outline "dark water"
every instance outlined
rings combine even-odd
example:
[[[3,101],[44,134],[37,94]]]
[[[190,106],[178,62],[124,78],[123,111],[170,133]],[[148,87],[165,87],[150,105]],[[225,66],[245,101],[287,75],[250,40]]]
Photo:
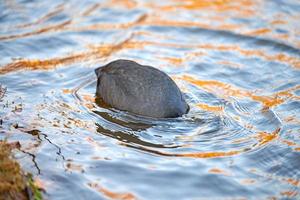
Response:
[[[2,0],[0,4],[0,123],[0,138],[21,142],[21,149],[16,151],[16,157],[25,170],[33,174],[36,182],[43,190],[45,199],[233,199],[300,199],[300,193],[300,2],[296,0],[282,1],[278,0],[252,1],[203,0],[171,1],[95,1],[30,1]],[[146,119],[105,107],[95,96],[96,78],[93,69],[118,58],[132,59],[142,64],[152,65],[169,74],[185,94],[191,109],[187,115],[176,119],[154,120]]]

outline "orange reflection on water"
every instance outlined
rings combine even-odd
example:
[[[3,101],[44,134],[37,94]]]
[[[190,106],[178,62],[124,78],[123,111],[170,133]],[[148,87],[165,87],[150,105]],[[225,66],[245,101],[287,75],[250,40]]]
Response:
[[[111,23],[106,23],[96,24],[84,26],[76,26],[70,27],[67,29],[65,30],[76,31],[78,32],[83,31],[101,30],[106,30],[123,29],[128,29],[141,24],[147,19],[147,14],[144,14],[140,16],[135,20],[131,22],[119,23],[115,24]]]
[[[71,55],[63,57],[43,60],[34,59],[30,60],[20,59],[22,60],[17,60],[4,66],[0,67],[0,74],[3,74],[20,70],[47,70],[52,69],[60,65],[72,64],[73,63],[80,61],[88,61],[92,59],[106,58],[107,57],[113,53],[127,47],[127,43],[130,43],[131,37],[129,37],[129,38],[119,43],[120,44],[108,45],[109,44],[99,46],[90,51],[86,52],[79,53],[75,53]]]
[[[289,140],[282,140],[283,143],[288,145],[289,146],[293,146],[298,145],[294,142]]]
[[[284,178],[283,180],[294,186],[298,186],[296,187],[300,186],[300,180],[298,180],[291,178]]]
[[[101,7],[102,6],[98,3],[96,3],[94,4],[86,9],[87,10],[83,11],[82,16],[86,16],[85,17],[90,15],[95,11]]]
[[[264,59],[270,61],[275,61],[285,63],[291,66],[296,68],[300,68],[300,58],[292,56],[287,55],[283,53],[273,54],[275,55],[269,55],[264,52],[265,51],[254,49],[244,49],[236,45],[226,45],[204,44],[184,44],[166,43],[162,43],[150,41],[142,41],[143,45],[150,45],[167,47],[182,48],[187,48],[202,49],[205,51],[209,50],[228,51],[238,52],[242,55],[249,57],[256,57]],[[202,55],[206,52],[200,52],[200,55]],[[191,52],[193,53],[189,53],[187,54],[192,54],[196,52]],[[198,54],[194,55],[198,57]]]
[[[241,182],[242,184],[247,185],[255,184],[256,182],[256,180],[254,179],[243,179]]]
[[[229,61],[227,61],[223,60],[223,61],[218,62],[219,64],[227,66],[234,68],[241,68],[241,65],[237,63]]]
[[[223,112],[224,108],[221,106],[213,106],[201,103],[197,103],[199,104],[196,104],[196,106],[202,109],[207,111],[220,113]]]
[[[70,94],[74,91],[71,89],[62,89],[62,92],[65,94]]]
[[[259,146],[261,146],[272,141],[276,139],[278,139],[280,130],[282,129],[279,128],[274,131],[275,132],[270,133],[264,132],[258,132],[255,136],[255,137],[259,142]]]
[[[85,107],[89,108],[87,109],[92,109],[96,107],[94,106],[95,100],[95,96],[93,96],[88,94],[84,94],[80,96],[84,97],[83,98],[85,102],[84,103]]]
[[[174,154],[170,154],[170,156],[180,157],[197,158],[210,158],[225,157],[230,156],[237,155],[245,151],[243,150],[234,150],[236,151],[220,152],[202,152],[190,153]]]
[[[149,45],[169,47],[178,48],[199,48],[207,50],[208,49],[224,51],[239,51],[241,54],[249,56],[258,56],[270,60],[275,60],[287,63],[293,66],[300,68],[300,59],[295,57],[291,57],[284,54],[278,54],[273,56],[267,55],[261,51],[257,50],[243,50],[236,46],[229,46],[219,45],[219,46],[207,44],[203,45],[189,45],[166,43],[153,42],[147,41],[139,42],[130,40],[136,35],[134,33],[130,38],[118,44],[110,44],[97,46],[93,46],[91,51],[80,53],[74,53],[68,56],[63,57],[59,58],[55,58],[46,60],[19,60],[6,65],[0,68],[0,74],[9,73],[7,72],[16,71],[22,69],[36,70],[37,69],[45,69],[43,70],[51,69],[60,64],[68,64],[73,63],[77,61],[83,61],[97,58],[106,57],[117,51],[124,49],[141,49]],[[186,58],[165,58],[174,64],[178,65],[186,61],[200,56],[204,54],[203,52],[194,52],[187,54]],[[270,99],[262,98],[258,96],[253,97],[262,102],[269,101],[265,104],[272,104],[275,102],[270,102]],[[216,82],[212,84],[220,86],[220,83]],[[280,96],[288,94],[279,93]],[[275,105],[281,100],[277,99]],[[238,92],[236,89],[234,92]]]
[[[198,45],[198,48],[210,49],[214,50],[225,51],[236,51],[245,56],[252,57],[259,57],[265,59],[269,61],[276,61],[289,64],[290,65],[296,68],[300,68],[300,58],[286,55],[287,54],[280,53],[273,55],[269,55],[264,52],[264,51],[256,49],[242,49],[241,47],[234,45],[219,45],[206,44],[202,45]]]
[[[182,64],[185,60],[183,58],[173,57],[158,57],[162,60],[165,60],[176,66],[178,66]]]
[[[294,150],[300,152],[300,147],[296,147],[298,148],[294,148]]]
[[[300,186],[300,180],[291,178],[284,177],[280,176],[276,176],[276,175],[263,172],[258,169],[253,168],[253,169],[250,170],[250,172],[263,177],[270,179],[275,179],[280,181],[285,182],[294,186]]]
[[[28,32],[27,32],[20,34],[10,35],[4,36],[0,36],[0,41],[3,40],[9,40],[22,38],[41,34],[46,33],[60,31],[77,31],[98,30],[104,30],[123,29],[127,29],[140,24],[144,22],[147,18],[147,14],[143,14],[140,16],[135,20],[131,22],[130,21],[128,22],[116,24],[106,23],[108,24],[95,24],[87,26],[70,26],[73,22],[72,20],[68,20],[64,22],[57,24],[51,24],[39,29]],[[47,19],[42,18],[41,19],[34,23],[30,24],[26,24],[23,26],[29,26],[37,24],[42,22]],[[60,8],[59,10],[52,14],[50,12],[50,16],[46,16],[44,17],[49,17],[52,15],[57,14],[56,12],[61,12]]]
[[[144,22],[143,25],[155,26],[176,27],[197,27],[206,29],[211,30],[232,30],[232,31],[237,29],[241,27],[239,25],[231,24],[227,24],[224,22],[220,25],[214,25],[213,27],[209,21],[196,22],[194,21],[182,21],[166,19],[163,19],[159,16],[155,16],[153,15],[148,17],[147,21]]]
[[[249,141],[249,137],[245,137],[237,139],[236,139],[231,142],[233,144],[239,144],[244,143]]]
[[[264,107],[268,108],[276,106],[281,104],[285,101],[278,96],[276,94],[275,97],[263,96],[251,95],[252,99],[256,101],[261,102],[264,106]]]
[[[258,2],[254,2],[249,0],[244,0],[236,1],[238,0],[233,1],[229,0],[187,0],[183,1],[177,0],[173,0],[172,4],[170,5],[158,6],[159,5],[149,4],[153,8],[157,8],[161,9],[165,12],[171,11],[177,9],[198,10],[210,11],[211,10],[214,12],[223,12],[228,11],[240,13],[241,16],[248,16],[252,14],[254,14],[254,5],[258,5]]]
[[[38,29],[38,30],[17,35],[13,35],[3,36],[0,37],[0,41],[3,40],[8,40],[21,38],[31,36],[36,35],[47,32],[52,31],[56,31],[64,29],[67,25],[70,25],[72,21],[70,20],[63,22],[59,24],[51,25],[47,27]]]
[[[132,9],[136,7],[138,4],[138,2],[134,0],[112,0],[106,5],[109,7],[120,6],[124,7],[128,9]]]
[[[137,198],[132,193],[126,192],[114,192],[101,186],[100,184],[93,182],[95,183],[88,183],[88,184],[91,188],[96,190],[102,194],[107,198],[115,200],[136,200]]]
[[[84,172],[83,166],[79,164],[75,164],[71,162],[67,162],[66,166],[67,170],[73,171]]]
[[[102,30],[124,29],[128,29],[135,26],[144,25],[187,27],[198,27],[213,30],[223,30],[237,32],[241,34],[257,36],[271,32],[272,33],[272,37],[290,41],[290,43],[296,44],[300,41],[295,41],[294,36],[290,36],[293,34],[278,34],[270,28],[264,28],[248,31],[240,31],[244,29],[242,24],[236,24],[226,19],[231,19],[233,16],[236,17],[246,18],[255,15],[261,15],[256,8],[260,8],[261,1],[256,1],[244,0],[240,1],[218,0],[193,0],[183,1],[175,0],[168,5],[161,5],[158,3],[144,3],[132,0],[114,0],[104,3],[96,3],[90,6],[87,6],[83,12],[71,17],[77,20],[72,19],[61,24],[48,25],[43,28],[22,34],[10,35],[0,37],[0,40],[4,40],[21,38],[39,34],[57,31],[79,31]],[[152,12],[147,12],[134,21],[117,24],[105,23],[89,25],[88,26],[80,24],[81,18],[93,14],[97,9],[104,8],[124,7],[126,9],[133,9],[138,6],[154,11]],[[177,11],[178,9],[199,10],[207,12],[208,14],[192,21],[190,20],[173,20],[165,19],[160,15],[155,13],[164,13],[165,16],[172,15],[172,11]],[[39,25],[48,19],[65,11],[64,4],[62,4],[47,13],[39,19],[32,23],[20,25],[17,27],[23,27],[35,25]],[[271,25],[277,25],[286,24],[288,21],[284,21],[278,16],[279,19],[276,19],[270,22]],[[230,12],[230,15],[220,15],[219,12]]]
[[[35,21],[36,22],[29,23],[18,25],[17,24],[16,28],[23,28],[32,26],[42,24],[44,22],[45,22],[52,17],[57,15],[63,12],[65,8],[64,9],[65,5],[65,3],[64,5],[63,3],[58,5],[51,11],[50,11],[40,18]]]
[[[185,55],[180,57],[166,57],[158,56],[159,59],[167,61],[171,64],[177,66],[181,66],[182,68],[183,63],[193,59],[198,58],[204,55],[205,55],[205,53],[200,51],[196,52],[185,53]],[[155,45],[161,46],[169,46],[169,47],[173,44],[157,44]],[[177,44],[176,46],[175,43],[173,47],[176,48],[180,47],[181,46]],[[149,42],[149,45],[153,45],[155,43],[150,44]],[[146,45],[145,42],[144,45]]]
[[[265,108],[268,109],[268,108],[277,106],[283,103],[289,98],[294,98],[294,95],[290,92],[297,90],[300,86],[298,85],[292,88],[290,88],[284,91],[281,91],[269,96],[259,96],[249,91],[244,90],[240,88],[235,87],[229,84],[214,80],[204,80],[196,79],[196,78],[189,75],[183,75],[183,76],[179,78],[181,79],[188,82],[198,86],[206,91],[214,94],[223,98],[230,99],[230,97],[245,98],[250,98],[254,100],[255,101],[262,103]]]
[[[95,148],[97,149],[104,148],[104,146],[97,141],[96,141],[91,137],[86,137],[85,140],[89,143]]]
[[[56,58],[45,60],[24,60],[18,60],[4,66],[0,68],[0,74],[3,74],[16,71],[23,70],[47,70],[55,68],[57,65],[61,64],[72,63],[76,61],[77,60],[84,58],[85,54],[80,54],[76,55],[73,55],[62,58]]]
[[[232,175],[230,173],[218,168],[212,168],[207,172],[214,174],[219,174],[228,176]]]
[[[263,35],[271,32],[273,30],[271,30],[267,28],[263,28],[259,29],[249,32],[248,35],[252,35],[256,36],[259,35]]]
[[[251,95],[250,92],[244,91],[240,89],[234,87],[229,84],[224,83],[219,81],[213,80],[203,80],[197,79],[189,75],[184,75],[180,78],[183,79],[183,80],[198,86],[207,91],[212,93],[217,94],[220,96],[227,97],[227,98],[232,96],[239,97],[248,97]]]
[[[284,191],[280,192],[281,195],[289,198],[293,198],[297,196],[298,196],[298,192],[296,191],[290,190],[286,190],[288,191]]]
[[[287,123],[289,123],[300,124],[300,120],[294,115],[292,115],[287,117],[283,120]]]
[[[157,153],[161,155],[168,156],[180,157],[199,158],[209,158],[224,157],[237,155],[248,151],[252,149],[250,148],[245,148],[241,150],[235,150],[224,152],[205,152],[185,153],[173,153],[175,154],[159,152],[155,151]],[[279,136],[280,129],[279,128],[272,132],[273,133],[261,132],[257,133],[254,137],[259,141],[258,146],[258,147],[266,144],[278,138]]]
[[[130,144],[121,142],[120,145],[122,145],[130,147],[141,150],[152,153],[157,155],[171,157],[176,157],[195,158],[212,158],[225,157],[237,155],[244,152],[248,151],[250,149],[245,149],[229,151],[223,151],[207,152],[203,152],[185,153],[172,153],[161,151],[155,150],[151,148],[140,146],[134,146]]]
[[[254,136],[258,141],[257,145],[250,147],[242,149],[227,151],[204,152],[184,153],[172,153],[160,151],[140,146],[139,147],[133,146],[129,144],[121,143],[119,144],[135,148],[142,150],[159,155],[163,156],[174,157],[198,158],[212,158],[225,157],[238,155],[245,152],[252,150],[255,146],[259,147],[268,143],[278,138],[279,137],[280,127],[273,132],[271,133],[263,132],[259,132]]]
[[[285,24],[288,22],[286,21],[278,19],[276,19],[271,22],[272,25]]]

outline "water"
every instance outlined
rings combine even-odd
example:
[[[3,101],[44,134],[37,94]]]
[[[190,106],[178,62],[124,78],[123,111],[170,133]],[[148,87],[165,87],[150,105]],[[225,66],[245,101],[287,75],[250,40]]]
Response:
[[[45,199],[294,199],[300,198],[300,34],[300,5],[297,0],[279,1],[225,1],[216,0],[160,1],[92,1],[18,1],[14,0],[0,2],[0,82],[1,86],[0,117],[0,139],[21,142],[21,149],[15,151],[17,159],[26,171],[33,174],[36,182],[43,190]],[[187,115],[176,119],[150,120],[106,107],[95,97],[96,77],[93,69],[119,58],[131,59],[143,64],[151,65],[169,74],[184,93],[191,109]]]

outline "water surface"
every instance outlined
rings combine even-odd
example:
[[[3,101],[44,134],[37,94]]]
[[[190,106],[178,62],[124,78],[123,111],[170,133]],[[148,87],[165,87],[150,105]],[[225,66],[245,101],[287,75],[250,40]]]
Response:
[[[224,0],[150,1],[143,0],[105,1],[61,1],[19,1],[0,1],[0,139],[20,142],[21,148],[16,151],[16,157],[26,171],[34,174],[35,182],[43,189],[44,199],[296,199],[300,198],[300,26],[300,4],[297,0],[231,1]],[[177,119],[148,119],[107,107],[95,96],[96,78],[93,69],[119,58],[134,60],[142,64],[151,65],[169,74],[184,93],[191,109],[189,113]]]

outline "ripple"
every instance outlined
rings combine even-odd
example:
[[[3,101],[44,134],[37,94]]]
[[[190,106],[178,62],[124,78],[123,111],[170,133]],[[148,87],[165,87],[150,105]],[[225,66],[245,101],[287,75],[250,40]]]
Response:
[[[299,4],[294,0],[289,0],[280,6],[278,2],[256,1],[218,1],[176,0],[160,1],[129,0],[123,1],[72,1],[66,2],[53,2],[5,1],[1,3],[0,23],[2,28],[0,34],[0,139],[20,142],[20,149],[15,150],[17,159],[27,172],[32,173],[34,178],[44,183],[45,198],[54,199],[97,199],[101,198],[122,199],[166,199],[207,197],[218,199],[222,198],[295,199],[299,198],[299,154],[300,150],[299,125],[299,97],[300,91],[299,74],[300,62],[299,21]],[[139,116],[112,108],[95,96],[96,80],[94,69],[110,61],[121,58],[134,60],[142,64],[153,66],[167,73],[181,89],[191,108],[188,114],[176,119],[155,119]]]
[[[84,87],[94,87],[95,83],[89,74],[82,83],[74,89],[74,96],[79,102],[83,109],[92,115],[96,120],[97,132],[105,136],[113,138],[119,142],[118,145],[124,146],[162,156],[173,157],[207,158],[232,156],[255,150],[274,140],[277,136],[280,129],[280,123],[274,114],[271,113],[259,116],[266,121],[261,121],[261,125],[269,124],[269,130],[277,129],[274,133],[269,133],[261,131],[257,131],[259,122],[253,120],[257,118],[256,111],[250,103],[243,105],[236,101],[231,104],[226,103],[218,107],[214,107],[203,104],[195,103],[202,99],[198,97],[196,88],[187,92],[188,102],[193,102],[190,112],[181,118],[173,119],[154,119],[136,116],[126,112],[115,110],[107,105],[99,98],[87,98],[81,95],[81,90],[88,90]],[[214,97],[219,104],[224,100]],[[270,123],[275,118],[273,129]],[[261,107],[257,107],[258,111],[260,112]],[[91,104],[92,102],[93,106],[86,106]],[[253,135],[253,131],[258,132]],[[243,121],[237,120],[243,118]],[[259,130],[267,130],[265,128]],[[164,151],[158,149],[165,149]],[[93,94],[88,95],[93,96]]]

